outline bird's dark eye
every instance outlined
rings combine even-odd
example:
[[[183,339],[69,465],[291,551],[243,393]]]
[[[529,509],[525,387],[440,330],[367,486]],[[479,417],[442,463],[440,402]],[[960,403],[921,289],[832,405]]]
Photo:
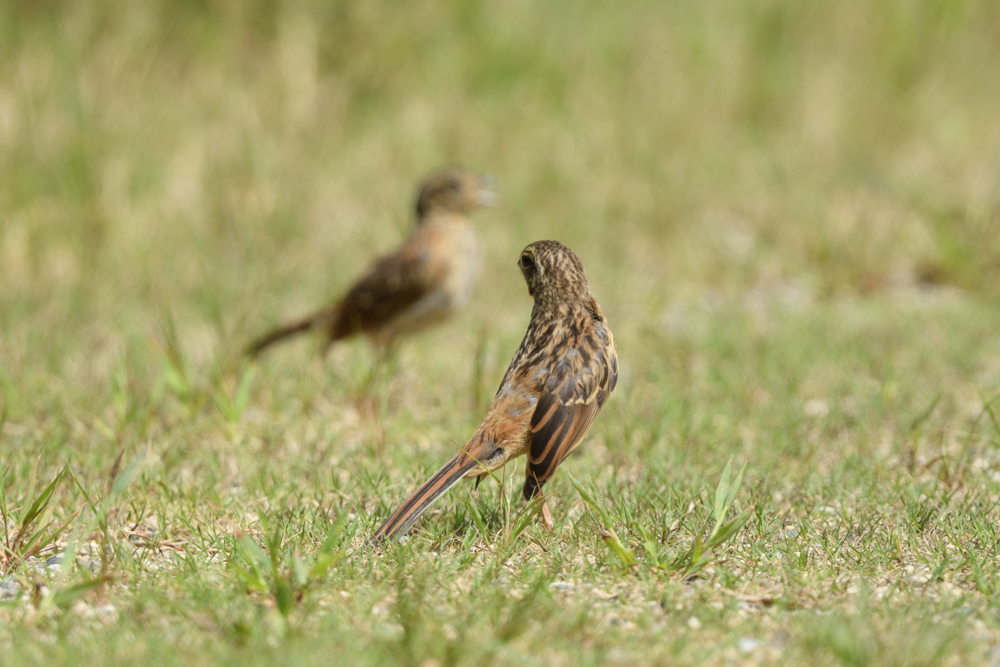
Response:
[[[519,260],[518,265],[522,270],[526,270],[534,268],[535,264],[534,260],[530,255],[526,254],[522,254]]]
[[[461,182],[457,179],[450,179],[447,183],[447,188],[455,193],[461,189]]]

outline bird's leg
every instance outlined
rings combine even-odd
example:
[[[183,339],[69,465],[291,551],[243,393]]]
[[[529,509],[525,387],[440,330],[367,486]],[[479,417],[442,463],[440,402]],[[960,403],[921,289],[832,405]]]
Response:
[[[391,388],[391,379],[395,376],[399,363],[399,348],[391,344],[380,350],[378,363],[383,376],[383,381],[387,390]]]
[[[529,477],[525,484],[524,496],[526,500],[535,501],[539,502],[539,517],[546,529],[550,531],[554,530],[554,524],[547,502],[546,494],[541,490],[541,486],[544,482],[540,483],[536,481],[532,485],[533,478],[529,468]]]
[[[375,356],[370,374],[368,380],[367,387],[368,391],[373,391],[373,389],[386,389],[388,392],[388,387],[396,370],[398,359],[397,348],[390,342],[376,345],[374,350]]]
[[[376,344],[373,351],[374,357],[359,391],[357,402],[360,411],[371,420],[378,421],[382,411],[389,399],[391,380],[396,368],[398,357],[395,346],[387,344]]]
[[[540,517],[547,530],[552,531],[554,528],[554,524],[550,512],[544,497],[541,504]]]
[[[382,366],[383,352],[379,346],[374,349],[374,356],[366,374],[360,389],[360,394],[364,401],[372,402],[378,382],[379,372]]]
[[[373,390],[374,383],[372,370],[369,370],[368,375],[355,397],[355,405],[359,412],[366,420],[377,421],[380,414],[380,402]]]

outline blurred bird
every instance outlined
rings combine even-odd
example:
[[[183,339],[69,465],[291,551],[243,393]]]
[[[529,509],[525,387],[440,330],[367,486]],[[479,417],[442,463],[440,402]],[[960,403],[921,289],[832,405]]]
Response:
[[[416,204],[416,228],[408,240],[395,253],[378,259],[336,304],[269,332],[252,343],[247,350],[248,355],[255,356],[284,339],[312,329],[323,330],[326,340],[325,349],[335,342],[358,333],[366,335],[380,349],[389,349],[403,336],[443,322],[467,304],[479,272],[481,260],[478,239],[467,215],[475,208],[495,204],[496,196],[490,188],[493,179],[458,169],[446,169],[428,177],[421,186]]]
[[[600,307],[592,295],[581,261],[566,245],[553,241],[539,241],[524,248],[518,261],[534,303],[528,330],[508,369],[484,421],[459,454],[441,468],[409,498],[380,526],[371,540],[374,544],[403,534],[442,495],[464,477],[477,477],[477,485],[488,472],[497,470],[516,457],[527,453],[528,461],[523,493],[524,500],[532,499],[587,432],[606,399],[617,385],[618,361],[614,338]],[[552,518],[543,500],[541,511],[547,528],[552,528]]]

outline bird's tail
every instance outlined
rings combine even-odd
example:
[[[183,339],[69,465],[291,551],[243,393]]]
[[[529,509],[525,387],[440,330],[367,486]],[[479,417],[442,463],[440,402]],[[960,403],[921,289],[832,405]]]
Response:
[[[465,456],[453,458],[440,469],[399,507],[390,516],[378,529],[370,540],[373,545],[403,535],[434,502],[456,484],[469,472],[479,465],[478,461]]]
[[[275,329],[254,341],[246,350],[246,356],[255,357],[273,345],[287,338],[312,329],[324,323],[328,318],[328,313],[318,313]]]

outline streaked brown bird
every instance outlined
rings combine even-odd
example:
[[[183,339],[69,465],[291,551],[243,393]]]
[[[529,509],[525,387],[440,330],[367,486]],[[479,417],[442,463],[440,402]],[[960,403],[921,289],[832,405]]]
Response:
[[[516,457],[527,454],[528,459],[523,499],[531,500],[584,437],[609,394],[615,389],[618,373],[618,360],[614,338],[600,307],[593,297],[580,260],[566,245],[553,241],[538,241],[523,249],[518,263],[534,301],[530,323],[522,343],[513,358],[484,421],[459,454],[441,468],[380,525],[372,539],[373,544],[404,534],[432,503],[463,478],[476,477],[478,482],[489,472],[497,470]],[[552,528],[551,516],[543,500],[542,515],[547,527]]]
[[[446,169],[431,175],[422,183],[416,203],[416,228],[408,240],[394,253],[378,259],[336,304],[265,334],[248,347],[247,353],[253,357],[288,337],[314,329],[322,330],[326,338],[326,346],[355,334],[364,334],[380,349],[390,349],[400,337],[443,322],[467,304],[479,273],[481,257],[477,236],[468,217],[473,208],[495,204],[495,196],[490,187],[492,179],[460,169]]]

